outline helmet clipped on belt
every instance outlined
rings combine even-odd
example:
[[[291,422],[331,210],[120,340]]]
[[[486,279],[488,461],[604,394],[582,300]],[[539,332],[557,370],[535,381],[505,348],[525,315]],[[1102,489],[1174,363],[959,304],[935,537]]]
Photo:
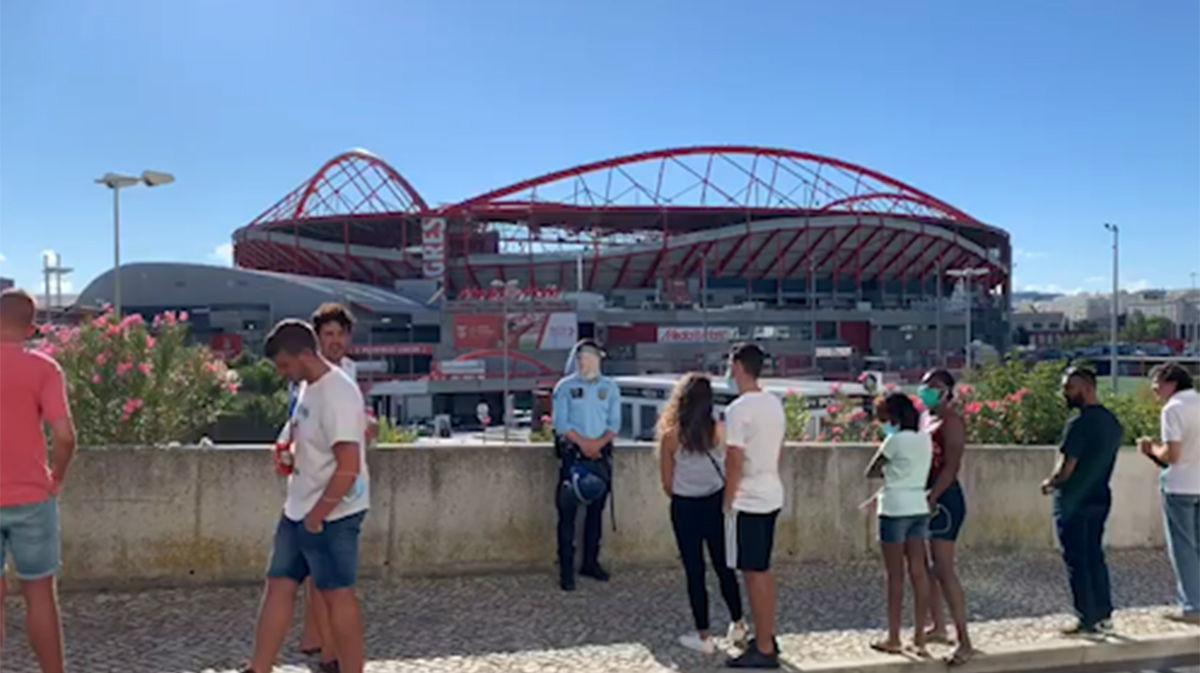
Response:
[[[604,480],[593,472],[580,465],[573,465],[570,469],[566,485],[568,489],[581,504],[589,504],[602,499],[606,494],[607,486]]]

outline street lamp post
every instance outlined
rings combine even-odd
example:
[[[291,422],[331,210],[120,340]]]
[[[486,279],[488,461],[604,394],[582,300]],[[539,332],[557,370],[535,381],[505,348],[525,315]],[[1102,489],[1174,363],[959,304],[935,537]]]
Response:
[[[495,279],[490,283],[492,287],[502,291],[503,320],[502,332],[503,348],[503,388],[502,407],[503,437],[506,446],[509,442],[509,430],[510,416],[509,411],[510,373],[509,305],[511,293],[518,288],[519,284],[517,280],[513,279],[506,281]]]
[[[175,180],[173,174],[157,171],[145,170],[140,177],[120,174],[109,172],[94,181],[112,190],[113,194],[113,234],[114,256],[114,279],[113,302],[115,314],[119,317],[122,312],[122,305],[120,263],[120,189],[141,184],[152,187],[169,184]]]
[[[966,298],[965,351],[965,371],[970,372],[973,366],[971,353],[972,337],[972,278],[989,274],[989,269],[982,267],[962,269],[953,269],[946,272],[949,276],[963,279]]]
[[[1112,297],[1110,311],[1110,371],[1113,393],[1117,393],[1119,380],[1118,363],[1118,349],[1119,281],[1118,270],[1119,248],[1119,229],[1117,225],[1110,223],[1104,223],[1104,228],[1113,234],[1112,255]]]

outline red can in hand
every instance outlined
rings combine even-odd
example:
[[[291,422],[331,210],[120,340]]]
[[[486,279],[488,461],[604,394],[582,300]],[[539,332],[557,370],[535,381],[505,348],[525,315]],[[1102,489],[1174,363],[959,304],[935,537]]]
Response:
[[[275,445],[276,472],[282,476],[289,476],[293,473],[294,467],[294,456],[289,443],[280,442]]]

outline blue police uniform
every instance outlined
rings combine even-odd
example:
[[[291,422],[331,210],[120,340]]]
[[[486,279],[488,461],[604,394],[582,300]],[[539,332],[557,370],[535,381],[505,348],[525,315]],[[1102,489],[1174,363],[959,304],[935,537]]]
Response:
[[[582,455],[577,446],[565,439],[572,430],[584,438],[597,439],[609,432],[619,433],[621,422],[620,390],[616,383],[604,376],[589,380],[575,373],[562,378],[553,392],[553,426],[558,439],[560,462],[559,486],[557,494],[558,524],[557,528],[558,554],[563,588],[574,585],[574,547],[576,515],[580,502],[570,487],[571,470],[578,462],[603,477],[611,491],[612,445],[606,446],[599,460],[591,461]],[[602,528],[602,515],[608,493],[586,505],[582,574],[593,575],[599,570],[599,550]]]

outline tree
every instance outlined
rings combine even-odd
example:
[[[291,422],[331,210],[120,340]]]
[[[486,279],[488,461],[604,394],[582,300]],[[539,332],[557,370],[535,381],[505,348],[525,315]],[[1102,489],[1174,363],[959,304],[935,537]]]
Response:
[[[1169,338],[1173,331],[1173,323],[1165,317],[1157,316],[1146,317],[1142,312],[1135,312],[1126,318],[1124,327],[1120,332],[1120,337],[1122,341],[1134,343],[1156,341]]]

